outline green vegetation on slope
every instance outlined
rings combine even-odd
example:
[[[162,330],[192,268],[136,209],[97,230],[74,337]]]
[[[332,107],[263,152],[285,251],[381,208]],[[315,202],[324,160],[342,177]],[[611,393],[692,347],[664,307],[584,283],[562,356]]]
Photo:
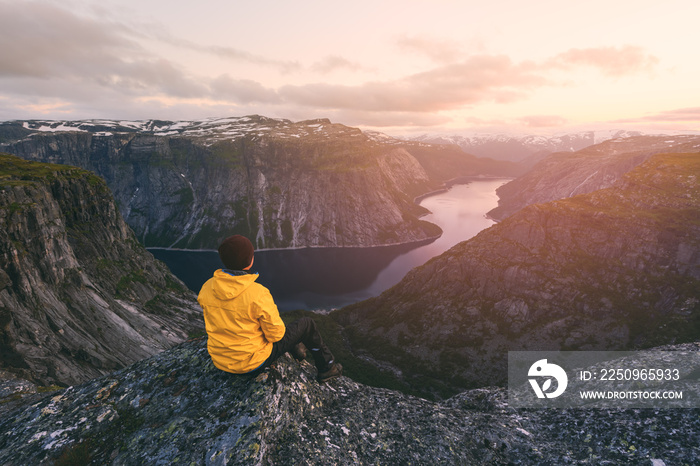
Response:
[[[7,153],[0,153],[0,183],[3,185],[20,185],[27,184],[38,181],[52,181],[58,173],[75,178],[82,177],[87,177],[89,183],[94,186],[104,184],[103,180],[95,174],[76,167],[64,165],[28,161]]]

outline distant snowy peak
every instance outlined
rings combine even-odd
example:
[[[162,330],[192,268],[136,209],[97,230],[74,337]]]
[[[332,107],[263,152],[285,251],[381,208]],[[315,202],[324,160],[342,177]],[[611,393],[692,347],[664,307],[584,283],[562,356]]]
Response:
[[[332,123],[327,119],[306,120],[298,122],[254,115],[250,116],[181,121],[151,120],[95,120],[61,121],[33,120],[7,123],[20,123],[26,129],[36,132],[50,132],[75,131],[92,133],[96,136],[106,136],[116,133],[144,132],[159,136],[178,136],[199,138],[202,144],[209,145],[222,140],[230,140],[248,136],[266,136],[271,135],[282,138],[299,138],[312,136],[323,137],[365,137],[373,141],[388,142],[393,139],[380,133],[365,134],[359,129]]]
[[[638,136],[644,134],[638,131],[608,130],[606,131],[589,131],[556,135],[552,136],[495,134],[451,135],[425,135],[410,139],[416,141],[438,144],[454,144],[459,146],[467,152],[480,157],[489,157],[502,160],[520,161],[533,157],[537,158],[555,152],[573,152],[611,139]]]
[[[594,145],[608,140],[614,139],[625,138],[643,135],[644,133],[637,131],[615,130],[610,130],[606,131],[593,131],[594,141]]]
[[[416,146],[426,146],[433,145],[430,143],[425,143],[418,141],[413,141],[401,138],[393,137],[381,132],[370,130],[363,130],[362,132],[365,137],[369,140],[380,144],[384,146],[388,145],[390,146],[401,145],[405,145],[409,143]]]

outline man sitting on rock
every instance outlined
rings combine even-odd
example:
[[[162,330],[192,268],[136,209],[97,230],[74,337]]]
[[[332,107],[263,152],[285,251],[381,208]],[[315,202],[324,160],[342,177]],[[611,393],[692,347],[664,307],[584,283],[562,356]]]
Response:
[[[257,374],[288,351],[298,360],[306,358],[306,348],[310,349],[318,372],[317,381],[324,382],[342,374],[342,365],[334,362],[332,353],[324,343],[314,321],[306,316],[286,326],[281,319],[276,305],[268,289],[255,281],[259,275],[249,272],[253,264],[254,249],[252,244],[245,236],[235,235],[225,239],[218,248],[219,255],[225,267],[214,272],[214,276],[204,284],[197,298],[204,311],[205,326],[208,336],[207,348],[214,365],[221,370],[236,374]]]

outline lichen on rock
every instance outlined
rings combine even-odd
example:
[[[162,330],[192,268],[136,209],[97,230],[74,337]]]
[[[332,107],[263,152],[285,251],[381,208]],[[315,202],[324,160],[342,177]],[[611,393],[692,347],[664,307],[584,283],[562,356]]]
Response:
[[[344,376],[324,384],[316,383],[313,365],[284,356],[257,377],[228,374],[213,367],[203,339],[189,341],[107,376],[50,394],[34,403],[14,409],[0,420],[0,464],[42,464],[77,456],[97,464],[139,465],[144,464],[487,464],[570,464],[611,461],[617,464],[649,464],[650,458],[691,464],[700,452],[697,441],[700,430],[699,409],[687,409],[666,413],[656,410],[517,410],[509,407],[505,388],[492,387],[470,390],[444,401],[434,402],[390,390],[364,386]],[[698,345],[683,349],[697,351]]]

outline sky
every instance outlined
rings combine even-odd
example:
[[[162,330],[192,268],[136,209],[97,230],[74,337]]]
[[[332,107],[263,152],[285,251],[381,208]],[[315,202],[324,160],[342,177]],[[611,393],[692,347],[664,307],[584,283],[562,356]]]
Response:
[[[511,0],[410,0],[364,1],[201,0],[190,2],[156,0],[46,1],[0,0],[0,120],[51,119],[189,120],[257,114],[296,121],[319,118],[397,136],[430,133],[499,133],[551,134],[592,129],[626,129],[648,131],[700,131],[700,27],[700,3],[695,0],[591,0],[584,2],[537,0],[526,2]]]

